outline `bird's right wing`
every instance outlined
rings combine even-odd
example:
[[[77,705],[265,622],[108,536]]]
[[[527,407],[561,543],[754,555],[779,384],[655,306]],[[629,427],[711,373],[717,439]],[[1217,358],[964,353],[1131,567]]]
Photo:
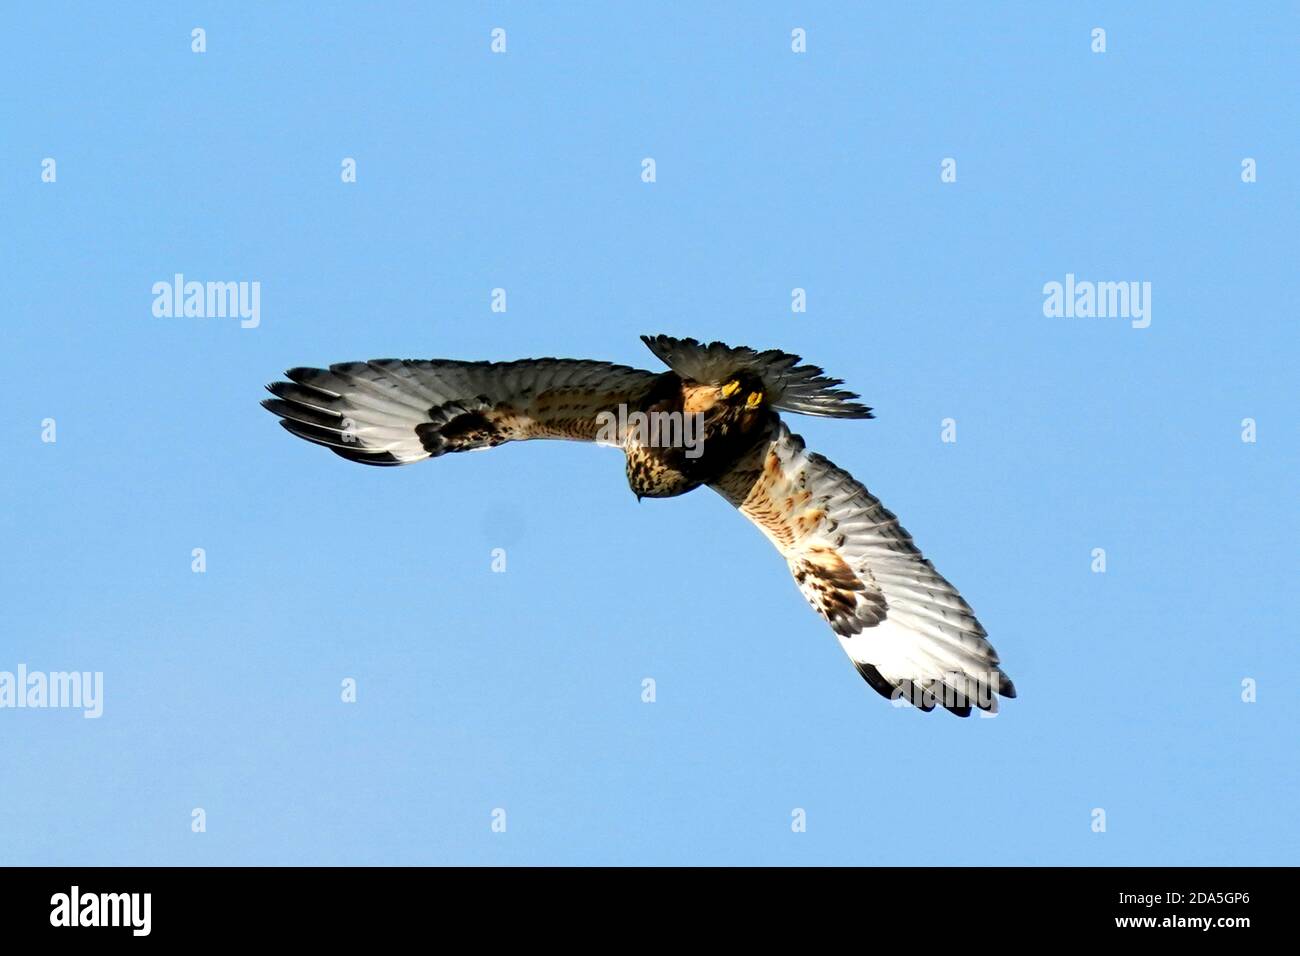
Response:
[[[827,620],[862,677],[883,697],[904,697],[927,712],[937,704],[958,715],[969,716],[972,707],[996,712],[997,696],[1015,697],[1015,687],[998,666],[999,659],[968,604],[923,556],[899,522],[861,483],[820,455],[806,451],[803,440],[778,421],[770,437],[712,486],[758,526],[786,560],[797,584],[812,607]]]
[[[376,465],[400,465],[451,452],[493,447],[508,441],[539,439],[606,441],[608,413],[617,419],[620,405],[635,405],[650,391],[658,377],[655,373],[598,361],[547,358],[500,363],[439,360],[377,360],[330,365],[330,369],[294,368],[285,373],[288,379],[266,386],[276,397],[262,402],[291,433],[354,461]]]

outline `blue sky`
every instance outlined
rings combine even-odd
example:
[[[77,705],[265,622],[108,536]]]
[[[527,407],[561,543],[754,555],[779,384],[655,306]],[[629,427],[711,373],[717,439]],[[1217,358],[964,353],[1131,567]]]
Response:
[[[1213,864],[1298,862],[1294,586],[1296,565],[1297,17],[1294,9],[1086,4],[713,7],[494,3],[399,7],[172,4],[116,9],[31,3],[6,10],[0,37],[0,206],[7,361],[0,670],[102,671],[105,713],[1,709],[0,862],[21,864],[462,863]],[[654,367],[642,331],[795,350],[845,380],[877,410],[875,422],[790,421],[811,445],[867,483],[974,606],[1021,692],[994,720],[896,710],[868,690],[760,535],[710,491],[636,504],[616,452],[566,443],[529,443],[397,469],[364,469],[287,436],[257,403],[285,367],[381,357],[589,357]],[[151,286],[180,272],[190,279],[260,282],[261,322],[153,316]],[[1151,283],[1151,320],[1045,317],[1043,286],[1066,277]],[[492,28],[506,29],[507,53],[489,52]],[[491,549],[506,548],[507,573],[491,572]],[[791,313],[794,287],[807,289],[807,313]],[[342,679],[357,680],[357,703],[340,701]],[[206,549],[207,572],[191,572],[191,549]],[[807,30],[807,53],[791,52],[793,28]],[[207,52],[191,52],[192,28],[206,29]],[[507,313],[488,308],[496,287],[507,289]],[[343,158],[357,160],[357,182],[340,181]],[[1106,29],[1106,53],[1091,52],[1093,27]]]

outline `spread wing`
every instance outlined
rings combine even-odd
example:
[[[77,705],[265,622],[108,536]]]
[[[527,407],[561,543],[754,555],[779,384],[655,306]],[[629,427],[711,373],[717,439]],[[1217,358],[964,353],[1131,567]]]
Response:
[[[296,368],[286,371],[287,380],[266,386],[275,397],[262,402],[289,431],[351,460],[374,465],[400,465],[451,452],[493,447],[508,441],[538,439],[603,440],[610,432],[602,432],[602,412],[617,414],[618,405],[637,403],[651,388],[658,377],[655,373],[597,361],[546,358],[501,363],[440,360],[377,360],[330,365],[330,369]]]
[[[713,487],[759,527],[785,558],[804,597],[828,622],[867,684],[885,697],[904,697],[928,712],[937,704],[960,716],[969,716],[972,707],[996,712],[997,695],[1015,697],[1015,687],[998,666],[998,657],[967,603],[922,555],[898,521],[861,483],[820,455],[806,451],[803,440],[778,421],[770,441],[761,444]]]

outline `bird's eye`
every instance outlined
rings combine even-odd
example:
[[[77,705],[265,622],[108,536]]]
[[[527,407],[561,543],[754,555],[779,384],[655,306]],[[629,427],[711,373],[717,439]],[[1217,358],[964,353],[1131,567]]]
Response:
[[[737,392],[741,387],[739,381],[733,379],[722,386],[721,392],[724,398],[729,398]]]

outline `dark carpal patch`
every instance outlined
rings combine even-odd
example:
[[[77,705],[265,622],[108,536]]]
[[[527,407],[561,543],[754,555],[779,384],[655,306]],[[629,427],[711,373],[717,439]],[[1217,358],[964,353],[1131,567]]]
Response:
[[[879,588],[863,581],[838,554],[826,548],[811,548],[804,557],[791,562],[791,570],[796,582],[810,603],[828,622],[836,633],[848,637],[878,624],[886,618],[887,604]]]
[[[487,407],[486,402],[479,398],[480,408],[466,408],[466,403],[453,402],[431,408],[429,414],[431,420],[416,426],[415,432],[423,448],[431,455],[499,445],[507,440],[495,422],[486,415]]]
[[[444,438],[450,443],[470,442],[476,444],[493,437],[499,437],[499,433],[495,426],[480,412],[468,412],[457,416],[442,426],[441,431]]]

